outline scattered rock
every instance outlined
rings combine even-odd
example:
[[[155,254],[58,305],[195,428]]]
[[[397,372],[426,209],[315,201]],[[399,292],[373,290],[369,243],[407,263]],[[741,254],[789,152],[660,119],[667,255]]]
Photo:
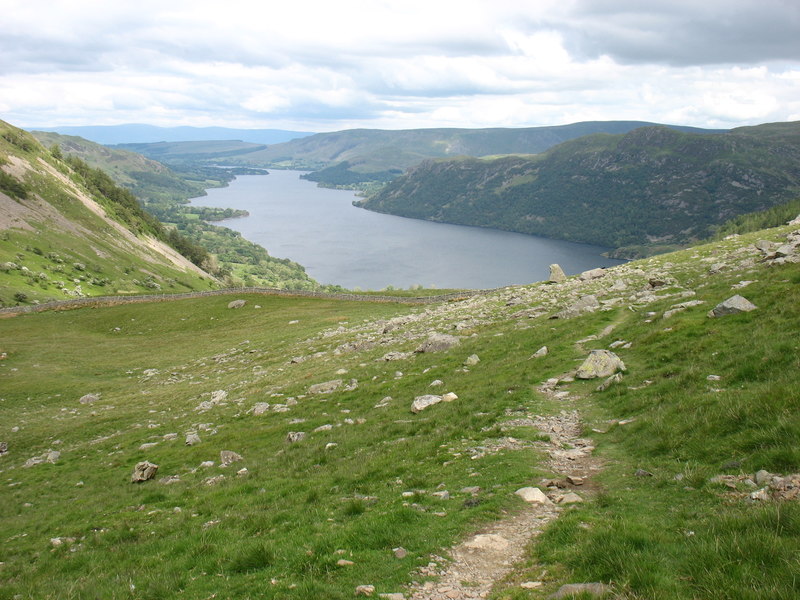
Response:
[[[244,307],[246,305],[246,301],[242,299],[238,299],[238,300],[231,301],[227,306],[227,308],[232,309],[236,309]]]
[[[587,358],[579,368],[575,376],[579,379],[588,379],[604,377],[608,377],[619,371],[625,371],[626,368],[622,360],[614,353],[608,350],[602,349],[597,350],[592,350]]]
[[[423,395],[415,398],[412,404],[411,409],[412,413],[416,414],[429,407],[433,405],[437,404],[442,401],[442,396],[436,395]]]
[[[749,496],[751,500],[760,501],[767,501],[771,499],[769,493],[768,488],[764,487],[764,488],[758,490],[751,493]]]
[[[708,314],[710,318],[725,316],[744,312],[748,312],[757,309],[755,305],[745,298],[737,294],[731,297],[714,307]]]
[[[346,559],[339,559],[337,562],[337,566],[343,567],[347,566],[351,566],[355,564],[354,562]]]
[[[204,485],[210,486],[215,485],[221,482],[225,479],[225,475],[221,474],[216,476],[210,477],[204,480]]]
[[[8,451],[8,446],[7,442],[0,442],[0,455],[6,454]]]
[[[582,281],[584,281],[601,278],[605,276],[607,272],[605,268],[597,268],[588,270],[581,273],[579,277]]]
[[[754,479],[757,485],[764,485],[770,482],[773,476],[770,472],[762,469],[755,473]]]
[[[622,381],[622,376],[619,372],[615,374],[610,376],[598,386],[597,385],[596,391],[600,392],[604,391],[610,387],[614,384]]]
[[[578,476],[568,475],[566,478],[567,482],[571,484],[571,485],[580,486],[584,484],[584,480],[583,478]]]
[[[269,410],[271,404],[264,402],[258,402],[252,407],[251,411],[254,416],[260,416],[266,414]]]
[[[538,358],[543,357],[547,355],[549,351],[547,346],[543,346],[535,352],[531,357],[532,358]]]
[[[442,396],[442,401],[445,402],[451,402],[458,399],[458,397],[455,393],[451,392],[448,392]]]
[[[220,458],[221,466],[225,467],[235,462],[242,461],[243,457],[237,453],[229,450],[221,450],[220,453]]]
[[[310,394],[324,394],[331,393],[337,390],[343,383],[343,379],[337,379],[329,381],[315,384],[309,387],[308,392]]]
[[[429,387],[439,387],[445,384],[444,383],[442,380],[436,379],[438,380],[435,380],[429,384]]]
[[[91,404],[95,402],[100,400],[100,394],[90,393],[82,396],[79,400],[79,404]]]
[[[652,477],[653,475],[652,473],[643,469],[638,469],[634,472],[634,476],[639,477]]]
[[[463,362],[464,366],[473,366],[479,363],[480,359],[477,354],[472,354]]]
[[[551,500],[538,488],[534,487],[525,487],[516,491],[515,494],[522,498],[525,501],[534,504],[543,504],[547,505],[552,504]]]
[[[587,595],[597,597],[601,597],[612,592],[611,586],[600,583],[580,583],[578,584],[566,584],[561,586],[558,591],[548,596],[549,600],[558,600],[583,595]]]
[[[373,596],[376,588],[372,585],[360,585],[356,587],[355,592],[355,596],[364,596],[368,597]]]
[[[543,586],[543,582],[541,581],[528,581],[520,583],[520,587],[524,589],[535,589],[539,588]]]
[[[386,353],[384,356],[383,354],[382,360],[387,361],[391,361],[404,360],[410,358],[414,354],[411,352],[405,352],[394,351]]]
[[[434,333],[429,335],[428,339],[415,349],[414,353],[425,353],[446,351],[460,344],[460,338],[448,334]]]
[[[150,449],[158,445],[158,442],[151,442],[147,443],[144,443],[139,446],[139,450],[141,451]]]
[[[568,307],[550,317],[552,319],[566,319],[576,317],[585,313],[592,312],[600,308],[600,303],[595,295],[587,295],[582,297],[577,301]]]
[[[306,438],[306,432],[288,432],[286,439],[289,443],[296,443],[301,441]]]
[[[201,439],[196,432],[191,432],[186,435],[185,442],[186,445],[191,446],[201,443]]]
[[[584,499],[577,494],[573,492],[569,492],[558,499],[558,504],[569,504],[582,503]]]
[[[567,278],[563,270],[559,264],[551,264],[549,267],[549,272],[550,272],[548,281],[552,283],[560,283],[565,282]]]
[[[40,464],[47,463],[54,464],[60,457],[61,452],[57,451],[49,450],[49,451],[41,455],[33,457],[27,460],[23,465],[24,468],[29,468]]]
[[[398,559],[402,559],[406,557],[408,553],[407,552],[403,547],[397,547],[392,550],[393,552],[394,557]]]
[[[136,464],[131,477],[131,482],[135,483],[147,481],[154,477],[159,467],[155,464],[151,463],[148,461],[144,461]]]

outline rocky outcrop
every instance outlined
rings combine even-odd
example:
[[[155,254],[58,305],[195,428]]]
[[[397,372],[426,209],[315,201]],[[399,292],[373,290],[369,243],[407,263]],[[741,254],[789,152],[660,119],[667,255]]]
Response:
[[[138,483],[146,481],[154,478],[158,470],[159,466],[148,461],[144,461],[136,464],[131,477],[131,483]]]
[[[579,379],[588,379],[609,377],[619,371],[625,371],[626,368],[622,360],[614,353],[608,350],[602,349],[597,350],[592,350],[590,354],[579,368],[575,376]]]

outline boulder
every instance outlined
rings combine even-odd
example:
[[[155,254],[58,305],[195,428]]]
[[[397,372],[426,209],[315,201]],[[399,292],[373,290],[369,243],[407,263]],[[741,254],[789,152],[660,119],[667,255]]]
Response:
[[[582,272],[579,277],[583,281],[601,278],[605,276],[607,272],[605,268],[597,268]]]
[[[148,461],[144,461],[136,464],[131,477],[131,483],[137,483],[147,481],[153,478],[156,474],[159,467],[155,464],[151,463]]]
[[[222,450],[220,453],[220,458],[221,466],[225,467],[235,462],[242,461],[243,457],[237,453],[232,451],[226,450]]]
[[[451,402],[458,399],[458,397],[455,393],[451,392],[449,392],[442,395],[442,401],[445,402]]]
[[[622,360],[614,353],[608,350],[602,349],[598,350],[592,350],[587,358],[577,371],[576,376],[579,379],[588,379],[608,377],[619,371],[625,371],[626,368]]]
[[[446,334],[434,333],[429,335],[428,339],[419,346],[414,352],[419,353],[439,352],[448,350],[451,348],[460,344],[460,339],[459,337]]]
[[[100,394],[89,393],[82,396],[79,400],[79,404],[92,404],[100,399]]]
[[[596,295],[587,295],[582,297],[577,301],[568,307],[550,317],[552,319],[563,319],[572,318],[588,312],[593,312],[601,307]]]
[[[566,281],[567,278],[562,268],[557,264],[551,264],[549,267],[550,273],[548,281],[552,283],[560,283]]]
[[[473,366],[477,365],[480,361],[480,359],[477,354],[472,354],[474,355],[470,355],[467,359],[466,358],[463,364],[466,366]]]
[[[743,312],[748,312],[759,308],[745,298],[737,294],[729,298],[716,306],[708,313],[708,317],[713,318],[735,314]]]
[[[286,440],[290,443],[296,443],[301,441],[306,438],[306,432],[288,432]]]
[[[322,394],[331,393],[335,391],[342,385],[343,381],[342,379],[336,379],[329,381],[316,384],[309,387],[308,392],[310,394]]]
[[[543,346],[534,353],[531,357],[532,358],[539,358],[547,355],[549,351],[547,346]]]
[[[236,300],[232,301],[226,306],[230,309],[236,309],[244,307],[246,305],[246,301],[241,299]]]
[[[423,395],[415,398],[412,404],[411,409],[412,413],[416,414],[429,407],[436,404],[440,403],[442,400],[442,396],[436,395]]]
[[[6,454],[8,451],[8,446],[7,442],[0,442],[0,455]]]
[[[515,494],[522,498],[526,502],[534,504],[541,504],[548,505],[553,503],[539,488],[533,487],[525,487],[516,491]]]
[[[202,441],[201,440],[198,434],[194,432],[191,432],[186,435],[185,442],[186,445],[191,446],[198,444]]]

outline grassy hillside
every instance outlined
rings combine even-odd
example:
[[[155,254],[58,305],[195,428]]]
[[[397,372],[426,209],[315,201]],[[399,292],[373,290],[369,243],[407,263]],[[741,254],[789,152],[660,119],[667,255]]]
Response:
[[[524,486],[538,486],[555,499],[574,491],[584,502],[554,508],[560,515],[528,549],[527,559],[495,586],[491,599],[542,599],[566,582],[610,583],[617,597],[659,599],[796,599],[800,518],[798,499],[767,487],[761,469],[782,476],[800,471],[800,393],[796,331],[800,320],[800,270],[795,249],[774,261],[753,245],[761,238],[784,244],[796,226],[756,233],[609,269],[602,278],[515,287],[463,301],[418,308],[395,304],[249,296],[241,309],[226,308],[236,296],[44,313],[0,319],[0,439],[8,448],[1,456],[0,598],[209,598],[342,599],[354,597],[356,586],[372,583],[378,593],[410,593],[409,582],[429,580],[451,544],[494,521],[531,510],[514,492]],[[620,381],[598,392],[598,382],[570,378],[591,349],[611,347],[628,366]],[[590,451],[603,469],[576,486],[551,471],[551,456]],[[751,312],[712,319],[705,312],[737,292],[759,307]],[[602,302],[598,311],[552,321],[549,317],[590,292]],[[410,353],[434,331],[458,335],[460,345],[435,353]],[[459,397],[413,414],[409,407],[416,396],[448,392]],[[145,459],[160,466],[153,480],[131,484],[133,466]],[[578,440],[560,443],[559,423],[579,413]],[[243,460],[222,467],[220,451],[235,451]],[[703,302],[668,317],[664,312],[687,301]],[[317,393],[313,385],[339,379],[336,389]],[[540,387],[549,378],[559,378],[554,393]],[[536,359],[531,355],[546,344],[550,352]],[[186,435],[197,433],[200,442],[185,444]]]
[[[4,305],[88,295],[92,296],[157,290],[181,292],[217,287],[218,281],[189,261],[200,264],[207,254],[182,237],[166,231],[157,220],[144,211],[131,193],[116,186],[108,176],[79,160],[54,156],[28,134],[0,121],[0,302]]]
[[[302,266],[290,260],[273,257],[263,248],[245,239],[236,231],[210,223],[227,218],[247,215],[246,211],[226,211],[198,206],[187,206],[189,199],[205,195],[206,188],[223,186],[233,179],[235,171],[249,171],[245,169],[226,169],[202,164],[183,158],[205,153],[210,148],[217,152],[227,152],[230,147],[238,147],[239,142],[215,142],[160,144],[153,145],[154,157],[163,153],[172,162],[172,168],[132,151],[106,147],[84,139],[45,132],[34,132],[34,136],[48,148],[57,148],[57,153],[68,161],[76,158],[110,175],[117,184],[131,191],[141,202],[148,213],[167,225],[174,234],[190,240],[192,244],[212,254],[214,258],[206,262],[206,267],[229,286],[247,285],[299,289],[321,289],[320,285],[308,276]],[[176,148],[181,149],[174,153],[170,150]]]
[[[372,210],[416,218],[494,228],[615,247],[669,248],[708,237],[715,227],[741,214],[765,210],[790,201],[800,195],[800,123],[784,123],[737,129],[724,134],[685,133],[662,127],[643,127],[624,135],[599,134],[568,141],[536,157],[511,156],[480,160],[464,158],[425,162],[392,182],[360,205]]]

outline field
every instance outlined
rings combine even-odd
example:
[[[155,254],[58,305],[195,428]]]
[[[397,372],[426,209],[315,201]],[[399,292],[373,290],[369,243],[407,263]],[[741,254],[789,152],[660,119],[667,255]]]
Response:
[[[617,267],[600,279],[509,288],[484,297],[427,306],[249,295],[47,312],[0,318],[0,439],[9,449],[0,458],[0,599],[179,598],[352,599],[356,585],[373,584],[378,593],[406,592],[426,577],[418,570],[459,540],[527,507],[513,492],[527,485],[546,489],[548,433],[524,422],[577,410],[604,470],[583,485],[572,487],[585,501],[567,508],[527,550],[526,559],[494,587],[492,599],[542,598],[567,582],[610,583],[616,596],[631,598],[796,598],[800,592],[800,512],[797,499],[768,490],[768,500],[752,500],[749,479],[760,469],[782,477],[800,471],[800,388],[799,384],[800,266],[764,263],[752,244],[759,239],[784,240],[791,228],[785,227]],[[591,350],[617,343],[613,349],[627,365],[621,381],[597,392],[598,381],[566,380]],[[552,321],[548,317],[586,293],[607,301],[599,311]],[[706,311],[738,292],[759,307],[749,312],[710,320]],[[437,352],[412,353],[434,331],[459,336],[459,345]],[[413,414],[410,409],[414,397],[449,392],[459,397]],[[144,460],[159,465],[153,480],[131,484],[133,467]],[[559,376],[562,399],[541,392],[542,381]],[[704,301],[665,319],[662,313],[686,299]],[[235,451],[242,459],[222,467],[220,452]],[[519,586],[532,580],[543,582],[537,590]],[[327,392],[311,386],[338,380]],[[235,298],[247,301],[242,308],[227,308]],[[531,358],[545,344],[547,356]],[[611,290],[622,279],[626,290]]]

